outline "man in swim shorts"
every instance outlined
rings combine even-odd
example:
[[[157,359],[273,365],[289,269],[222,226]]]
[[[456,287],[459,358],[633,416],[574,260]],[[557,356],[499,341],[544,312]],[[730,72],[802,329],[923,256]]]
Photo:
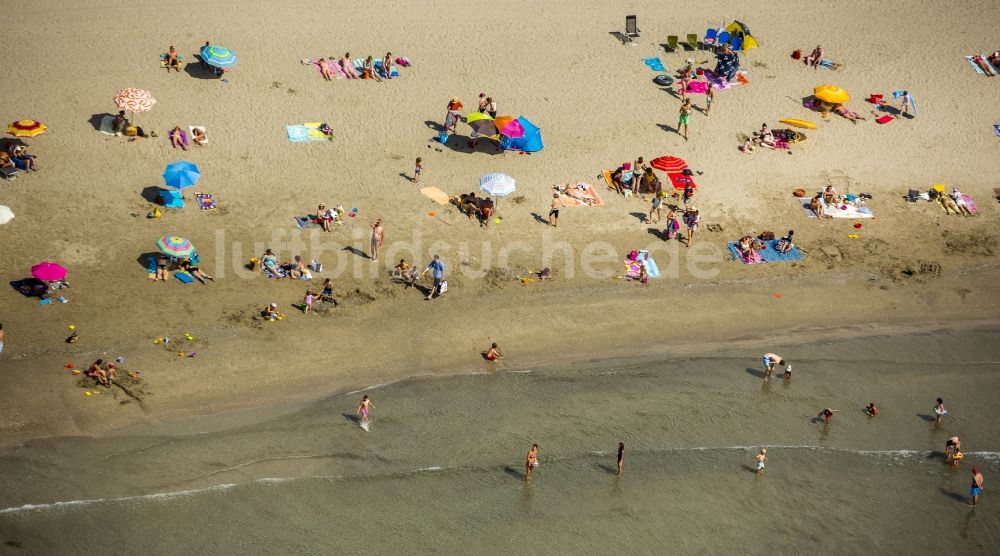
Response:
[[[977,504],[978,498],[983,489],[983,484],[984,480],[982,475],[976,467],[972,467],[973,478],[970,493],[972,500],[970,503],[974,508]]]
[[[766,449],[763,447],[755,457],[756,462],[756,475],[761,477],[764,473],[766,457]]]
[[[772,353],[765,353],[762,358],[762,363],[765,370],[764,380],[769,380],[773,373],[775,365],[786,365],[785,360],[779,355]]]

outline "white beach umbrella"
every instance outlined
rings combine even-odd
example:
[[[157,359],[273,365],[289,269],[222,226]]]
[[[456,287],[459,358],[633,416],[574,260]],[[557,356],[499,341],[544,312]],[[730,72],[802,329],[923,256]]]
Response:
[[[515,180],[510,176],[503,173],[494,173],[484,176],[480,180],[480,186],[483,191],[492,196],[505,196],[516,191]]]
[[[0,205],[0,226],[7,223],[14,219],[14,213],[10,208],[6,206]]]

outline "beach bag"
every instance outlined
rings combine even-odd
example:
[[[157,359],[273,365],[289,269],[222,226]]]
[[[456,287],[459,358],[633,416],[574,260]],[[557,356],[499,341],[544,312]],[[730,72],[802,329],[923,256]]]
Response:
[[[795,49],[791,55],[792,58],[796,60],[800,60],[801,58],[802,53],[800,49]]]
[[[129,137],[134,137],[136,136],[138,132],[138,128],[135,126],[128,126],[125,131],[125,135]]]
[[[767,241],[768,240],[774,240],[775,236],[774,232],[768,231],[764,231],[757,237],[761,240]]]
[[[444,280],[443,279],[440,283],[438,290],[438,293],[441,294],[445,293],[448,289],[448,282]]]
[[[446,143],[448,139],[448,135],[446,131],[444,131],[439,134],[439,138],[438,139],[441,144],[445,144]]]
[[[798,188],[793,191],[793,195],[800,198],[805,197],[807,193],[805,189],[801,188]]]

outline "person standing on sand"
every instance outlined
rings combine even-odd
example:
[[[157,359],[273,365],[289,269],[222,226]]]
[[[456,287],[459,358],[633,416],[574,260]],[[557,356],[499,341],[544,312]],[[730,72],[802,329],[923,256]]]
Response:
[[[565,206],[558,193],[554,193],[553,198],[550,204],[550,209],[548,216],[549,224],[554,227],[557,227],[560,207]]]
[[[768,380],[773,375],[774,367],[777,365],[786,365],[785,360],[779,355],[772,353],[765,353],[762,357],[762,362],[765,372],[764,380]]]
[[[942,398],[937,398],[937,403],[933,411],[935,415],[935,419],[934,421],[935,425],[940,425],[942,417],[947,415],[948,413],[943,404]]]
[[[4,332],[2,323],[0,323],[0,354],[2,354],[4,348],[4,344],[5,332]]]
[[[620,442],[618,446],[617,457],[617,471],[616,475],[621,477],[623,470],[623,465],[624,443]]]
[[[679,111],[679,119],[677,129],[678,134],[681,134],[681,126],[683,126],[683,136],[686,142],[688,139],[688,125],[692,109],[692,104],[690,99],[686,98],[682,104]]]
[[[974,507],[977,506],[978,498],[983,489],[984,480],[983,476],[975,466],[971,470],[973,477],[970,493],[972,499],[970,505]]]
[[[372,230],[370,247],[371,249],[371,253],[370,257],[373,262],[377,262],[378,258],[378,252],[383,243],[384,237],[384,229],[381,222],[381,219],[377,219],[373,225],[371,226]]]
[[[687,227],[687,235],[686,248],[690,247],[692,242],[694,233],[696,232],[700,222],[700,218],[698,210],[692,207],[693,208],[686,208],[684,212],[684,221]]]
[[[445,267],[444,263],[440,259],[439,255],[435,254],[433,259],[421,274],[421,277],[425,275],[428,271],[432,271],[433,285],[431,290],[425,298],[427,300],[431,300],[435,294],[440,295],[440,290],[443,280],[443,274]]]
[[[525,479],[526,481],[532,478],[534,468],[538,466],[538,446],[536,442],[527,453]]]
[[[762,448],[759,452],[755,457],[756,463],[756,475],[761,477],[764,473],[766,457],[766,448]]]
[[[371,409],[373,409],[373,405],[371,401],[367,395],[364,395],[362,399],[359,404],[356,414],[360,416],[360,422],[363,424],[369,422],[369,414]]]
[[[420,181],[424,166],[421,157],[417,157],[415,163],[413,183],[419,183]]]

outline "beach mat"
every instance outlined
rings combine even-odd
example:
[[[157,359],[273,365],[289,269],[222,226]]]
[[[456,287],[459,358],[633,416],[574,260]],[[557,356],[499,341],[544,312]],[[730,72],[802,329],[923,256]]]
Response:
[[[48,290],[48,286],[40,280],[32,277],[26,279],[10,281],[9,283],[14,290],[26,297],[40,297]]]
[[[652,70],[658,72],[664,72],[667,70],[663,65],[662,61],[657,57],[652,57],[643,59],[643,63]]]
[[[745,260],[741,255],[739,249],[739,241],[728,242],[727,246],[734,258],[746,264],[754,264],[770,262],[785,262],[801,260],[805,257],[798,248],[794,246],[787,253],[780,253],[774,248],[780,240],[776,239],[773,240],[763,240],[766,248],[758,251],[752,261]]]
[[[576,194],[586,198],[586,200],[570,196],[563,192],[559,192],[561,200],[568,206],[601,206],[605,204],[597,191],[592,185],[581,182],[572,186]],[[577,186],[587,186],[583,189]]]
[[[315,217],[312,215],[307,215],[305,216],[298,216],[294,217],[296,223],[297,229],[312,228],[318,228],[322,226],[315,222]]]
[[[303,143],[307,142],[332,140],[332,137],[329,137],[319,131],[320,123],[309,123],[298,125],[286,125],[286,132],[289,141],[296,143]]]
[[[440,205],[448,205],[450,201],[450,197],[443,191],[436,187],[426,187],[419,190],[423,195]]]
[[[104,134],[110,135],[114,134],[113,130],[114,116],[112,115],[105,115],[102,119],[99,126],[99,131]]]
[[[216,202],[214,199],[212,194],[199,193],[195,193],[195,196],[200,209],[203,210],[212,210],[216,208]]]
[[[182,271],[174,272],[174,277],[181,282],[185,284],[189,284],[193,282],[194,279],[192,275],[187,272]]]

